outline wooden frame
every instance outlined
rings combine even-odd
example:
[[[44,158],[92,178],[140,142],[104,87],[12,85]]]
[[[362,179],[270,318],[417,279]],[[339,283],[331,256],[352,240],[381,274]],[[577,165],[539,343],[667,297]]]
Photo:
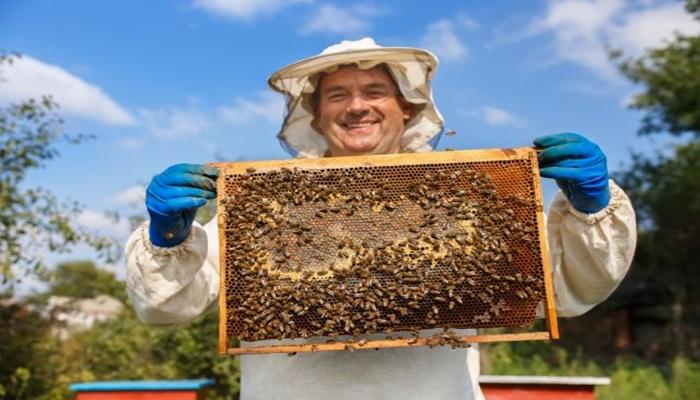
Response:
[[[457,340],[463,343],[559,339],[559,336],[547,242],[545,235],[544,210],[536,151],[531,148],[492,149],[385,155],[310,159],[299,159],[226,163],[215,163],[209,164],[220,169],[220,177],[217,184],[219,193],[224,193],[225,183],[222,177],[228,174],[244,174],[252,167],[257,173],[287,168],[313,169],[388,166],[439,163],[452,163],[518,160],[528,159],[532,166],[532,185],[535,197],[539,242],[541,252],[545,297],[543,302],[546,331],[533,332],[460,336]],[[222,355],[284,353],[391,348],[430,345],[429,338],[400,338],[388,340],[370,340],[358,342],[287,344],[231,348],[226,329],[227,304],[225,296],[220,295],[219,351]],[[224,251],[226,238],[220,234],[219,242],[220,262],[220,294],[225,293]],[[224,213],[218,213],[218,223],[223,226]]]

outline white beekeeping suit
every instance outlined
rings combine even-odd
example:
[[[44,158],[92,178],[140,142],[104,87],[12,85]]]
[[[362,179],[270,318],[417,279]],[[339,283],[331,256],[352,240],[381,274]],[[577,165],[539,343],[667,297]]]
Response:
[[[241,399],[402,399],[483,399],[478,386],[479,363],[477,346],[468,349],[432,348],[425,347],[386,349],[375,351],[304,353],[291,357],[283,354],[241,356]],[[443,120],[433,102],[429,83],[437,64],[436,58],[425,50],[406,48],[381,48],[370,39],[333,45],[318,56],[295,63],[279,71],[270,78],[270,85],[288,97],[288,112],[279,135],[283,146],[298,157],[321,157],[327,152],[327,146],[322,136],[311,128],[312,114],[308,96],[315,90],[315,74],[332,71],[340,65],[353,63],[364,69],[385,63],[405,99],[418,106],[418,111],[406,125],[401,145],[404,152],[430,151],[443,128]],[[611,196],[608,206],[592,215],[574,210],[564,193],[557,192],[548,212],[547,231],[557,311],[560,316],[574,316],[584,313],[608,297],[625,275],[631,262],[636,242],[635,216],[629,199],[611,179],[609,183]],[[217,217],[204,226],[195,224],[186,240],[173,248],[157,247],[151,243],[147,222],[133,233],[126,246],[128,291],[138,315],[146,324],[171,325],[187,323],[215,304],[219,294],[219,256]]]

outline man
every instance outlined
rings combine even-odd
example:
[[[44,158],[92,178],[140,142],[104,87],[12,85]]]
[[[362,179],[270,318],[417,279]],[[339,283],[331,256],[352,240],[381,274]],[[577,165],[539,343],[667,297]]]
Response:
[[[312,157],[430,151],[443,128],[443,120],[433,102],[429,83],[438,62],[432,54],[420,49],[378,47],[370,38],[331,46],[318,56],[297,62],[273,74],[269,82],[272,88],[286,95],[288,112],[279,135],[282,145],[297,157]],[[563,316],[581,315],[606,298],[623,278],[630,264],[636,240],[634,214],[628,199],[614,182],[608,180],[605,157],[597,146],[577,134],[560,134],[535,139],[535,145],[542,149],[540,156],[541,175],[556,179],[563,192],[557,194],[550,209],[547,227],[558,313]],[[134,233],[127,244],[129,293],[140,318],[146,323],[171,325],[188,322],[214,304],[219,292],[217,218],[203,227],[193,222],[196,209],[215,196],[216,169],[199,165],[177,164],[155,177],[147,189],[146,203],[151,219]],[[471,349],[425,348],[384,349],[380,351],[332,352],[310,354],[241,356],[242,399],[465,399],[482,398],[478,385],[478,348]]]

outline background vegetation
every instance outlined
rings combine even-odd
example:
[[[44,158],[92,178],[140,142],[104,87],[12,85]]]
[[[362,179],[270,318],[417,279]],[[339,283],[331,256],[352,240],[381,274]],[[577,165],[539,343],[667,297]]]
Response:
[[[700,37],[678,37],[666,46],[649,52],[640,59],[627,59],[616,53],[622,73],[643,89],[630,107],[644,112],[639,135],[672,135],[682,143],[671,149],[660,149],[654,156],[634,155],[632,164],[615,175],[634,203],[639,223],[638,249],[631,272],[611,298],[583,317],[560,321],[563,340],[555,343],[500,343],[483,347],[484,373],[499,374],[611,376],[612,385],[598,389],[599,399],[700,399],[700,297],[698,268],[700,224]],[[208,398],[228,398],[239,389],[238,359],[216,355],[217,313],[209,313],[187,326],[168,328],[147,327],[138,322],[124,293],[124,284],[91,262],[77,262],[58,265],[47,291],[25,302],[0,305],[0,399],[61,399],[70,396],[66,385],[73,382],[116,379],[164,379],[210,377],[218,381]],[[48,97],[0,109],[0,237],[0,277],[5,285],[2,297],[10,298],[13,284],[24,275],[45,270],[31,239],[42,237],[50,249],[60,252],[81,241],[109,254],[112,247],[106,239],[81,231],[70,224],[80,206],[60,201],[41,189],[20,189],[27,169],[40,167],[56,155],[55,140],[83,141],[85,137],[64,136],[54,102]],[[91,297],[106,293],[127,303],[121,318],[94,326],[61,342],[51,334],[51,328],[60,322],[40,317],[36,310],[52,295]],[[700,19],[700,1],[687,0],[686,9]],[[7,62],[13,57],[3,53],[0,62]]]

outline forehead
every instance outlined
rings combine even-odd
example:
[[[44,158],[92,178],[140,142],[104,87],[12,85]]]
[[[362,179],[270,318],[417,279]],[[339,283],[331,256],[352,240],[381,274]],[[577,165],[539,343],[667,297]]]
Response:
[[[383,84],[393,86],[396,85],[384,66],[378,65],[369,69],[362,69],[354,65],[343,65],[336,71],[324,74],[320,78],[319,87],[323,90],[328,90],[335,87],[347,87],[355,85],[363,86],[373,84]]]

